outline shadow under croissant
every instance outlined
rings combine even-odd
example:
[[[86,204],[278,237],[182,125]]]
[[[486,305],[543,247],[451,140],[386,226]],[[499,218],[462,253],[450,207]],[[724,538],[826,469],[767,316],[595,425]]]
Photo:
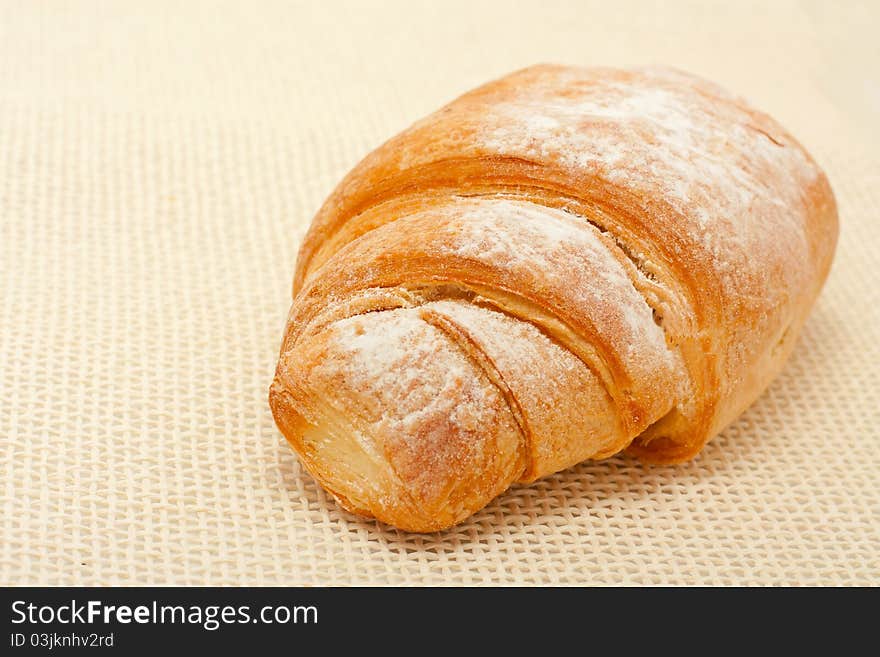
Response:
[[[373,519],[362,518],[344,510],[310,476],[301,466],[286,470],[285,483],[289,491],[308,491],[316,506],[323,509],[333,521],[396,552],[427,552],[445,554],[486,546],[488,537],[499,536],[499,528],[505,528],[500,541],[519,533],[533,538],[538,532],[532,530],[551,524],[557,528],[568,520],[593,515],[608,515],[622,509],[631,514],[635,507],[639,513],[663,513],[669,498],[700,489],[700,494],[711,494],[715,480],[729,482],[734,475],[724,477],[725,473],[754,466],[755,449],[763,455],[791,448],[792,436],[777,430],[775,418],[784,429],[786,415],[802,411],[783,401],[793,396],[778,393],[799,386],[810,387],[812,378],[823,371],[833,350],[813,348],[817,342],[834,339],[837,332],[844,330],[820,301],[804,328],[792,355],[782,372],[762,395],[732,424],[708,443],[694,460],[674,465],[650,465],[623,454],[600,461],[587,461],[529,484],[516,484],[462,523],[446,530],[425,534],[402,531]],[[296,459],[286,442],[279,440],[279,460]]]

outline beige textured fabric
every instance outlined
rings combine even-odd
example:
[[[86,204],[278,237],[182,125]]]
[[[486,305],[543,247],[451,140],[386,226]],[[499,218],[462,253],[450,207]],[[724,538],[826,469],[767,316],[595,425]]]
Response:
[[[24,3],[0,3],[0,583],[5,584],[872,584],[880,584],[880,297],[876,265],[880,204],[880,50],[873,30],[880,21],[877,2],[813,3],[428,2],[336,3]],[[284,321],[298,240],[315,210],[339,178],[373,146],[445,101],[487,79],[538,61],[609,65],[672,64],[707,76],[746,96],[784,123],[826,167],[839,200],[843,230],[833,273],[789,365],[763,398],[690,464],[652,468],[624,458],[583,465],[505,495],[465,525],[439,535],[407,535],[346,515],[306,475],[272,423],[266,399]]]

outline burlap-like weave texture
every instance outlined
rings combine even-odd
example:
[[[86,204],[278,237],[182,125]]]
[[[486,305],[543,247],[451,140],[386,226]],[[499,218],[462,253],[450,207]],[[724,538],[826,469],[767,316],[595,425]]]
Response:
[[[872,30],[880,21],[877,3],[507,2],[100,3],[9,2],[0,9],[0,584],[869,584],[880,583],[880,299],[877,264],[880,203],[880,50]],[[802,141],[828,172],[838,199],[843,228],[833,272],[788,366],[757,403],[688,465],[652,468],[623,457],[584,464],[526,487],[516,487],[457,529],[434,535],[409,535],[344,513],[303,470],[272,422],[266,399],[289,302],[296,249],[309,220],[340,177],[372,148],[421,116],[483,81],[539,61],[592,65],[671,64],[714,79],[774,115]]]

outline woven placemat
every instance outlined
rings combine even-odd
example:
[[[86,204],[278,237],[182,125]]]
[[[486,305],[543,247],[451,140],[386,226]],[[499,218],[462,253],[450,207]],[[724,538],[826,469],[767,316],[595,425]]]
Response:
[[[872,30],[880,20],[877,3],[730,3],[486,2],[456,1],[438,3],[73,3],[0,2],[0,457],[0,584],[752,584],[877,584],[880,580],[880,304],[877,257],[880,198],[880,53]],[[803,142],[829,173],[840,207],[842,230],[835,267],[791,361],[761,399],[690,464],[652,468],[622,457],[578,467],[510,492],[455,530],[424,536],[401,533],[342,512],[302,469],[272,422],[266,399],[287,309],[296,250],[307,223],[339,178],[373,146],[475,84],[538,61],[593,65],[671,64],[715,79],[773,114]]]

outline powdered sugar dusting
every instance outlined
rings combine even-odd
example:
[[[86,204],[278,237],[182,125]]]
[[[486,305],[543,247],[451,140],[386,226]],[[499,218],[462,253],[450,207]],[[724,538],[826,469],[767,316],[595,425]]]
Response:
[[[415,309],[400,309],[386,313],[361,315],[339,321],[332,326],[334,341],[342,347],[347,356],[348,367],[344,374],[354,388],[375,388],[383,397],[384,420],[388,419],[390,410],[399,416],[403,428],[416,423],[422,414],[436,412],[435,406],[449,395],[443,394],[460,385],[465,376],[466,362],[461,358],[452,358],[449,343],[440,332],[424,323],[419,317]],[[437,377],[426,375],[425,368],[432,362],[443,362],[443,367],[437,369]],[[435,378],[439,386],[430,390],[424,384],[426,380]],[[398,413],[401,403],[412,407],[407,412]],[[381,321],[381,330],[370,324],[377,321]]]
[[[802,225],[796,212],[803,187],[818,176],[818,169],[786,136],[771,133],[773,125],[752,125],[756,119],[728,96],[725,102],[718,102],[719,89],[685,75],[662,70],[644,71],[623,78],[605,79],[575,69],[544,72],[544,77],[523,87],[522,93],[504,102],[487,105],[487,117],[477,135],[478,148],[493,154],[538,160],[603,179],[619,187],[661,198],[679,215],[681,235],[695,236],[710,255],[722,282],[734,290],[744,277],[731,275],[773,248],[770,260],[796,259],[806,248]],[[780,238],[768,241],[763,234],[771,228]]]
[[[367,423],[366,434],[385,440],[382,448],[393,461],[399,474],[413,485],[422,499],[434,499],[449,482],[450,477],[458,480],[466,473],[481,473],[499,458],[497,450],[489,445],[498,435],[491,425],[502,426],[502,434],[511,442],[504,450],[515,453],[520,439],[518,431],[500,394],[488,380],[478,372],[443,333],[420,318],[418,308],[407,308],[356,316],[336,322],[329,330],[329,339],[335,359],[325,364],[338,378],[340,388],[351,403],[360,406]],[[459,484],[468,486],[465,478]]]
[[[595,229],[582,219],[562,211],[517,200],[482,199],[460,199],[431,210],[445,215],[455,232],[444,237],[441,248],[449,254],[482,262],[502,272],[501,277],[515,276],[519,281],[530,280],[533,289],[542,291],[546,299],[561,299],[590,318],[599,333],[608,337],[617,348],[618,355],[632,376],[655,376],[674,368],[674,357],[667,347],[663,331],[653,320],[652,310],[634,287],[623,265],[612,254]],[[406,230],[398,225],[397,230]]]

